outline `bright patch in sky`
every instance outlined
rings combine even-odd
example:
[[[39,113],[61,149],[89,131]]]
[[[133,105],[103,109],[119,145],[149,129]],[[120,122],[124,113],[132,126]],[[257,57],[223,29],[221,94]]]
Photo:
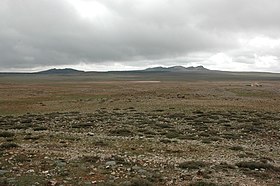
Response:
[[[214,56],[210,57],[210,61],[214,61],[213,62],[224,64],[222,63],[230,63],[232,62],[232,58],[227,55],[223,53],[220,53],[216,54]]]
[[[247,38],[240,38],[240,43],[243,47],[258,48],[262,49],[265,48],[273,49],[280,46],[280,39],[273,39],[268,37],[262,36],[257,36],[249,39]]]
[[[259,56],[255,54],[255,63],[257,67],[261,69],[264,68],[268,68],[266,69],[277,67],[279,62],[278,58],[275,56]]]
[[[92,20],[96,19],[101,18],[109,13],[109,10],[102,4],[96,1],[92,0],[68,0],[69,3],[75,8],[78,13],[82,18]]]

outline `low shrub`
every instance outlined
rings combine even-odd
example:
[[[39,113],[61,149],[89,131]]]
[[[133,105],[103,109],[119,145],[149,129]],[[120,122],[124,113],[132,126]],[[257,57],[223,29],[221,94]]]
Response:
[[[115,129],[117,130],[112,130],[109,132],[113,135],[120,136],[133,136],[134,135],[133,132],[129,131],[131,130],[125,129]]]
[[[13,137],[15,134],[11,132],[5,131],[1,132],[0,133],[0,137],[9,138],[9,137]]]
[[[280,168],[278,167],[273,166],[272,164],[260,162],[248,161],[250,162],[242,162],[236,163],[236,167],[237,166],[241,168],[247,168],[251,170],[259,169],[263,169],[275,171],[280,172]]]
[[[3,143],[0,145],[0,149],[7,149],[16,148],[20,146],[15,143],[5,142],[7,143]]]
[[[189,186],[217,186],[217,184],[209,182],[200,181],[198,182],[190,183]]]
[[[187,162],[183,162],[179,164],[179,168],[184,169],[198,169],[202,167],[204,167],[208,165],[209,164],[201,161],[185,161]]]

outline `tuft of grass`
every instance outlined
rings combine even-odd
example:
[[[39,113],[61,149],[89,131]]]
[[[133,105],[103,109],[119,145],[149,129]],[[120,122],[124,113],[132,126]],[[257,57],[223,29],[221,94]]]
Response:
[[[179,164],[179,168],[184,169],[198,169],[202,167],[204,167],[208,165],[209,164],[201,161],[185,161],[187,162],[183,162]]]
[[[221,136],[224,138],[230,140],[236,140],[240,138],[240,135],[239,134],[231,133],[226,133]]]
[[[169,128],[173,128],[173,126],[169,124],[161,123],[163,124],[156,124],[155,126],[159,128],[168,129]]]
[[[83,156],[82,159],[84,162],[95,163],[100,159],[100,157],[94,156]]]
[[[0,132],[0,137],[9,138],[9,137],[13,137],[15,134],[11,132],[5,131],[4,132]]]
[[[132,180],[122,185],[125,186],[152,186],[153,184],[149,181],[145,179],[139,178],[133,178]]]
[[[91,123],[78,123],[80,124],[76,124],[72,125],[72,128],[88,128],[93,126],[93,124]]]
[[[217,186],[217,184],[210,182],[199,181],[199,182],[190,183],[189,186]]]
[[[244,148],[241,146],[233,146],[229,148],[230,150],[239,151],[244,151]]]
[[[180,134],[174,131],[174,133],[172,130],[170,133],[169,131],[166,135],[165,133],[165,136],[170,139],[174,138],[178,138],[180,135]]]
[[[33,128],[34,131],[43,131],[49,129],[46,127],[41,126]]]
[[[214,168],[219,170],[228,171],[228,169],[235,169],[235,166],[227,163],[226,162],[221,162],[219,165],[215,165]]]
[[[15,161],[20,163],[29,162],[32,160],[26,156],[28,155],[20,154],[19,154],[15,156],[14,159]]]
[[[112,130],[109,132],[113,135],[120,136],[133,136],[134,134],[134,133],[127,129],[117,129],[116,130]]]
[[[33,141],[38,140],[40,139],[40,136],[34,136],[28,135],[26,136],[22,139],[27,140],[35,140]]]
[[[20,146],[15,143],[8,142],[4,142],[6,143],[2,143],[0,146],[0,149],[10,149],[19,147]]]
[[[237,166],[241,168],[247,168],[251,170],[259,169],[263,169],[275,171],[280,172],[280,168],[278,167],[273,166],[272,164],[260,162],[255,162],[253,161],[245,162],[246,161],[242,162],[236,163],[236,167]]]

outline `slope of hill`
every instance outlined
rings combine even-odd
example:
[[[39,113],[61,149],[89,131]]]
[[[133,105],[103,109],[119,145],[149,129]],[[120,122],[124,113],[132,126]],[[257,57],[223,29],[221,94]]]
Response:
[[[167,67],[163,67],[159,66],[161,67],[156,67],[144,69],[146,70],[145,71],[163,72],[178,72],[195,71],[210,71],[210,70],[202,66],[192,67],[194,66],[189,67],[177,66]]]
[[[84,71],[82,71],[70,68],[58,69],[54,68],[52,69],[51,69],[43,71],[38,72],[35,74],[73,74],[84,73]]]

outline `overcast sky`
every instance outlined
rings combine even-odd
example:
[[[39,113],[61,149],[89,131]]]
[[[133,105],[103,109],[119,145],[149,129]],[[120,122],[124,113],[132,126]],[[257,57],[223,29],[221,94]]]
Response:
[[[192,66],[202,65],[211,69],[241,71],[263,71],[280,72],[280,0],[143,0],[0,0],[0,71],[33,71],[56,67],[60,68],[69,67],[85,70],[122,70],[141,69],[156,66],[171,66],[175,65]]]

